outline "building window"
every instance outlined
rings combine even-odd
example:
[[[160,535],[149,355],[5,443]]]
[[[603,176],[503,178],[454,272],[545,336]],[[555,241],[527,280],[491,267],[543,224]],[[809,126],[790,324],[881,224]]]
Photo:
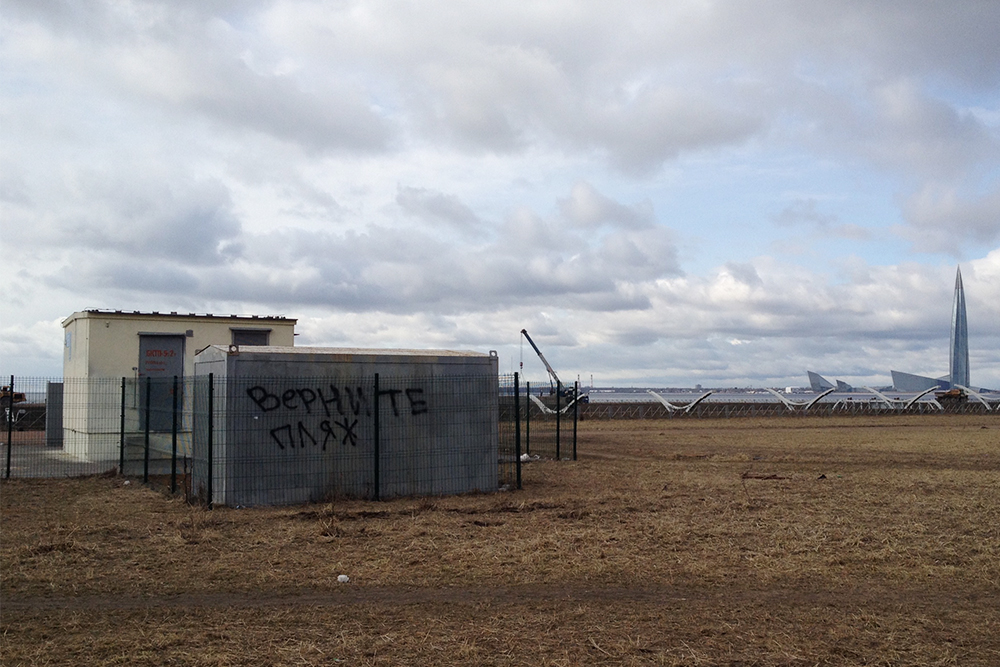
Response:
[[[267,346],[269,342],[270,329],[232,329],[232,344],[238,346]]]

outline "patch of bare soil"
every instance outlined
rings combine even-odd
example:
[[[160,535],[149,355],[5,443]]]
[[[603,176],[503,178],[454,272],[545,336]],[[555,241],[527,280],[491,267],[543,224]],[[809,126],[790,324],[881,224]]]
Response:
[[[1000,664],[1000,419],[990,416],[582,422],[578,462],[538,461],[524,467],[525,490],[491,495],[206,511],[118,478],[5,482],[0,500],[3,523],[0,545],[0,648],[3,664],[325,665],[329,664],[560,665],[600,663],[681,665]]]

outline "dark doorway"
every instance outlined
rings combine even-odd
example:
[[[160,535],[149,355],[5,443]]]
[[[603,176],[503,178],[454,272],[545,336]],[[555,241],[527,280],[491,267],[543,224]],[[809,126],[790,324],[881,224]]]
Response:
[[[149,429],[155,432],[168,432],[172,430],[173,418],[173,378],[178,376],[178,392],[182,392],[184,365],[184,335],[176,335],[140,334],[140,355],[138,368],[140,428],[144,429],[146,425],[147,381],[149,389]],[[182,395],[177,396],[178,411],[183,405]]]

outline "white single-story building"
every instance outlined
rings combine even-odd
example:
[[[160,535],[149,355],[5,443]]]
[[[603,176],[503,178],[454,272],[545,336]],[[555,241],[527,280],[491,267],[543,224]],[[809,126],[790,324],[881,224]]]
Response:
[[[296,320],[280,316],[190,314],[91,309],[74,313],[63,321],[64,334],[63,445],[66,452],[87,460],[113,460],[118,459],[123,379],[125,385],[126,431],[145,431],[146,423],[158,442],[170,437],[173,429],[174,378],[178,378],[180,414],[190,414],[190,398],[183,389],[186,378],[194,377],[194,359],[197,352],[213,345],[238,346],[293,345]],[[188,440],[191,424],[180,424],[179,428]]]

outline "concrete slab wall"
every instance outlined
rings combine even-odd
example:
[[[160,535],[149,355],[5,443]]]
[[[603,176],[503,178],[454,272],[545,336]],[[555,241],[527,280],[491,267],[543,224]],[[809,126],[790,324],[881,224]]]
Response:
[[[216,410],[213,432],[213,500],[228,505],[280,504],[321,500],[331,495],[370,497],[375,496],[375,373],[379,374],[379,421],[378,492],[379,496],[430,495],[496,490],[498,479],[498,409],[497,360],[494,355],[467,352],[410,350],[371,350],[328,348],[255,348],[234,353],[221,345],[198,354],[195,366],[196,376],[214,373]],[[207,440],[196,419],[195,459],[205,457]],[[196,464],[194,486],[208,486],[204,465]]]

